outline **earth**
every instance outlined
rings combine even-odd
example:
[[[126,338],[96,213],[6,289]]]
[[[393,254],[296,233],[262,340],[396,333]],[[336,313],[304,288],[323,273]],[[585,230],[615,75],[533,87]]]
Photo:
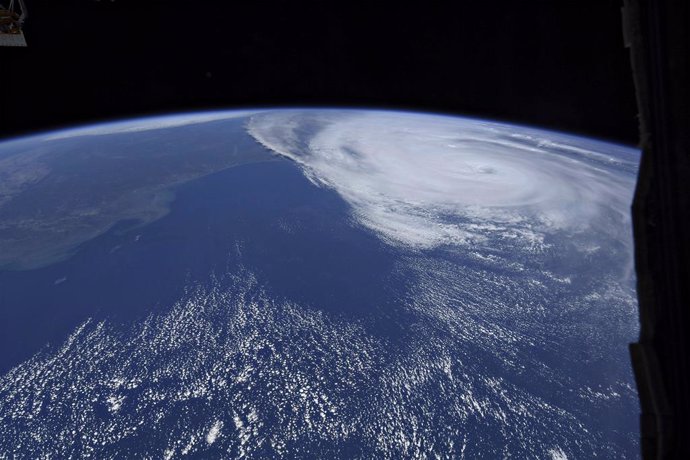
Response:
[[[638,458],[638,401],[626,345],[638,335],[630,207],[640,155],[636,149],[603,141],[499,122],[434,114],[389,111],[297,108],[192,113],[105,123],[6,140],[0,148],[0,458],[487,458]]]

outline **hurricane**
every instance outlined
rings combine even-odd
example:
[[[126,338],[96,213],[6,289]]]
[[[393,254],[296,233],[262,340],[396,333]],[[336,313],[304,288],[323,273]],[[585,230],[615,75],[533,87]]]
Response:
[[[619,173],[621,165],[631,169],[636,163],[563,142],[546,132],[472,119],[396,112],[335,112],[327,115],[304,112],[280,111],[252,116],[248,131],[266,147],[297,162],[315,182],[334,189],[353,207],[353,214],[360,223],[378,232],[389,241],[416,247],[428,248],[446,244],[475,243],[486,238],[486,231],[506,235],[518,233],[518,237],[533,242],[552,230],[585,231],[591,226],[598,226],[614,233],[625,229],[634,178]],[[624,224],[616,227],[606,225],[606,218],[617,219]]]

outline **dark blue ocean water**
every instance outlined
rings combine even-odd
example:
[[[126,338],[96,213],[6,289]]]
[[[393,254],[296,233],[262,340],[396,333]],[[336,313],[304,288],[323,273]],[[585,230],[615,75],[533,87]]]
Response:
[[[141,227],[135,222],[120,222],[105,234],[83,244],[72,258],[44,268],[24,271],[0,271],[0,349],[0,373],[30,357],[48,342],[60,344],[73,329],[87,318],[101,319],[108,318],[124,323],[138,320],[150,312],[170,307],[191,281],[207,278],[210,274],[236,271],[240,266],[252,270],[276,298],[286,298],[304,305],[328,310],[339,315],[364,315],[392,307],[389,287],[400,292],[400,286],[390,286],[395,281],[391,276],[395,255],[371,233],[351,225],[346,205],[335,192],[317,188],[307,180],[294,164],[285,159],[235,167],[176,187],[170,213],[158,221]]]

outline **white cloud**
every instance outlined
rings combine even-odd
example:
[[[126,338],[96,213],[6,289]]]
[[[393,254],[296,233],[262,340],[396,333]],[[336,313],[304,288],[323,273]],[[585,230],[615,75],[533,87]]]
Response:
[[[615,168],[590,161],[593,155],[610,156],[610,152],[595,152],[572,143],[572,137],[533,129],[463,118],[395,112],[351,111],[276,111],[252,116],[248,132],[266,147],[297,162],[313,182],[336,190],[352,207],[354,218],[389,242],[423,248],[447,244],[477,243],[489,236],[511,238],[518,234],[517,240],[531,247],[549,231],[559,229],[577,230],[586,228],[603,215],[616,215],[619,220],[626,221],[635,178]]]
[[[180,114],[147,118],[142,118],[123,121],[104,123],[90,126],[64,130],[47,135],[42,139],[47,141],[54,140],[85,136],[93,136],[128,133],[162,129],[177,127],[187,125],[204,123],[212,121],[230,119],[244,117],[258,112],[256,111],[219,111],[215,112],[205,112],[189,114]]]
[[[568,460],[567,456],[560,447],[556,447],[556,448],[551,449],[547,452],[550,454],[552,460]]]
[[[220,433],[223,426],[223,422],[218,420],[213,425],[208,432],[206,437],[206,441],[209,445],[214,443],[218,437]]]

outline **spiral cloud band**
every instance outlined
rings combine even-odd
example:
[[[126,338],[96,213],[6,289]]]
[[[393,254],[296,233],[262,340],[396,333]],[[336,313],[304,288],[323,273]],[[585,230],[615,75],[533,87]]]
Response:
[[[553,231],[578,232],[598,225],[602,231],[615,233],[627,228],[628,208],[633,188],[636,162],[630,149],[606,144],[606,154],[601,153],[603,143],[588,141],[583,149],[583,140],[578,138],[577,147],[568,143],[569,137],[558,133],[464,118],[391,112],[314,110],[310,111],[276,111],[253,115],[248,126],[249,133],[266,147],[297,162],[314,183],[334,189],[351,205],[355,219],[391,243],[420,248],[483,242],[489,234],[534,248],[543,245],[544,235]],[[622,155],[611,156],[612,149]]]

